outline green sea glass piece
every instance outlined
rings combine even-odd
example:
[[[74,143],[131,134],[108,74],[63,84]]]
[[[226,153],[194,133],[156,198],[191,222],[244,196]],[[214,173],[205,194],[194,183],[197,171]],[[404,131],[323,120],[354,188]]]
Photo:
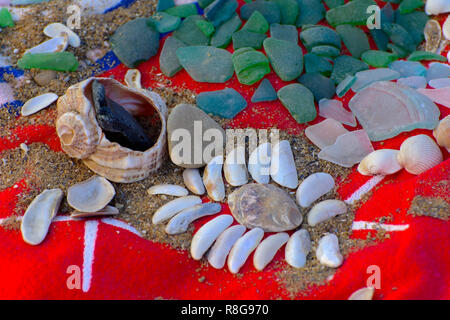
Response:
[[[425,4],[423,0],[403,0],[400,4],[398,8],[398,9],[401,14],[404,14],[412,12],[417,9],[423,7]]]
[[[291,25],[283,25],[275,23],[270,25],[270,34],[272,38],[289,41],[298,44],[298,31],[296,27]]]
[[[298,0],[269,0],[272,2],[276,3],[280,9],[281,17],[280,23],[283,24],[291,25],[295,25],[297,18],[299,14],[299,5],[297,1]]]
[[[170,8],[164,11],[168,14],[182,18],[184,18],[198,14],[197,8],[194,3],[191,3],[187,4],[183,4],[176,6]]]
[[[255,103],[260,102],[264,102],[277,100],[278,96],[277,97],[277,93],[268,79],[263,79],[253,95],[251,99],[251,102]]]
[[[305,72],[308,73],[320,73],[326,76],[330,76],[331,73],[333,69],[333,66],[329,60],[325,58],[312,53],[308,53],[304,55]]]
[[[182,69],[182,67],[176,55],[176,49],[187,46],[182,41],[178,39],[173,36],[170,36],[165,40],[159,59],[160,68],[164,75],[168,77],[172,77],[173,76]]]
[[[137,18],[119,26],[110,39],[110,42],[114,53],[120,61],[130,68],[136,68],[141,62],[146,61],[155,55],[156,55],[159,49],[159,32],[149,24],[149,19],[145,18]]]
[[[212,22],[215,28],[223,23],[228,20],[236,13],[236,9],[238,8],[238,4],[236,0],[216,0],[206,7],[204,11],[204,15],[206,19]]]
[[[231,56],[231,53],[224,49],[206,46],[192,46],[190,47],[182,47],[176,50],[176,54],[180,63],[183,67],[194,80],[198,82],[219,83],[225,82],[231,78],[234,72],[233,64]]]
[[[196,21],[204,21],[203,17],[198,15],[194,15],[188,17],[182,21],[180,27],[175,31],[173,33],[174,36],[186,44],[190,46],[200,46],[205,45],[203,46],[209,45],[210,40],[198,27]]]
[[[294,119],[300,124],[312,121],[316,118],[317,112],[315,107],[313,93],[312,95],[311,91],[304,86],[298,83],[294,83],[285,86],[278,91],[277,94],[281,102],[288,110]]]
[[[323,0],[329,9],[330,9],[340,6],[344,5],[345,1],[343,0]]]
[[[424,51],[415,51],[408,56],[408,60],[411,61],[417,61],[430,60],[434,60],[446,62],[448,60],[443,56],[432,52]]]
[[[7,8],[4,8],[0,9],[0,27],[3,28],[8,27],[12,27],[14,26],[14,22],[10,13]]]
[[[267,38],[266,34],[256,33],[241,29],[233,34],[232,36],[233,46],[234,50],[235,50],[246,47],[251,47],[255,49],[259,49],[262,47],[263,41]]]
[[[211,46],[222,48],[226,48],[231,42],[233,33],[239,29],[242,24],[241,20],[236,13],[231,19],[225,22],[217,28],[214,34],[211,39]]]
[[[386,67],[392,62],[398,59],[398,56],[392,53],[391,53],[384,51],[372,50],[368,50],[362,54],[361,59],[369,65],[377,68]]]
[[[229,119],[233,118],[247,106],[247,103],[243,97],[235,90],[231,88],[226,88],[226,89],[217,91],[203,92],[198,95],[196,101],[198,107],[207,113]]]
[[[318,46],[324,45],[333,46],[339,49],[341,48],[341,39],[337,32],[330,28],[323,26],[317,26],[313,27],[310,27],[300,33],[300,38],[306,48],[310,51],[313,47]]]
[[[248,20],[251,15],[254,11],[259,11],[265,18],[269,24],[276,23],[281,23],[281,14],[279,6],[274,2],[261,0],[257,1],[254,1],[243,5],[240,10],[241,19]]]
[[[397,10],[395,13],[395,22],[403,27],[409,33],[413,40],[416,46],[420,44],[424,39],[424,29],[426,24],[428,20],[428,17],[426,13],[422,11],[416,11],[406,14],[402,14]]]
[[[313,94],[314,97],[317,102],[324,98],[331,99],[335,94],[335,85],[333,80],[324,76],[319,73],[306,73],[301,76],[298,80],[301,84],[308,88]]]
[[[298,17],[296,21],[296,26],[301,27],[306,24],[311,24],[313,25],[321,21],[325,16],[325,8],[321,1],[322,0],[297,0],[299,7],[299,13]]]
[[[156,6],[156,11],[159,12],[164,11],[171,8],[175,6],[174,0],[158,0],[157,7]]]
[[[300,76],[303,69],[303,54],[301,48],[294,43],[288,41],[271,38],[267,38],[263,43],[264,49],[275,72],[283,81],[290,81]]]
[[[181,18],[179,17],[173,16],[168,14],[164,12],[158,12],[150,17],[149,20],[149,24],[150,24],[155,27],[158,32],[162,33],[166,33],[171,32],[175,30],[179,27],[181,22]]]
[[[240,83],[248,85],[252,85],[260,80],[267,74],[271,71],[268,58],[262,53],[251,48],[242,48],[235,51],[232,56],[233,65],[236,72],[237,77]]]
[[[401,25],[393,23],[384,23],[382,26],[382,30],[388,35],[390,39],[393,43],[410,52],[415,51],[416,45],[408,31],[404,29]]]
[[[356,58],[360,58],[362,53],[370,49],[369,41],[367,36],[363,30],[357,27],[350,25],[346,24],[344,25],[340,25],[335,28],[347,48],[352,56]]]
[[[245,24],[244,23],[243,29],[252,32],[265,34],[269,29],[269,25],[267,21],[264,17],[259,11],[256,11],[252,13],[252,14]]]
[[[387,49],[389,49],[393,54],[397,55],[398,58],[405,58],[409,53],[409,52],[402,48],[392,43],[388,43],[387,45]]]
[[[334,63],[333,70],[331,77],[336,83],[339,83],[345,79],[349,75],[354,76],[357,72],[369,69],[369,67],[366,63],[347,55],[342,55],[335,59]]]
[[[213,1],[214,3],[214,0],[199,0],[197,1],[199,5],[202,9],[203,9],[210,5]]]
[[[338,97],[343,97],[351,88],[356,81],[357,80],[355,76],[348,75],[345,79],[340,82],[336,88],[336,93]]]
[[[11,0],[10,4],[13,6],[26,5],[33,4],[42,3],[50,1],[51,0]]]
[[[387,68],[378,68],[376,69],[366,70],[358,72],[355,75],[357,79],[351,89],[355,92],[359,92],[359,91],[375,82],[394,80],[400,78],[400,74],[394,70]]]
[[[213,34],[215,30],[214,26],[211,22],[203,20],[197,20],[196,23],[197,27],[203,32],[203,34],[209,38]]]
[[[51,53],[26,54],[20,59],[18,60],[18,64],[19,68],[24,69],[34,69],[32,68],[47,70],[51,70],[67,72],[69,71],[72,72],[77,70],[79,65],[77,60],[75,56],[70,52],[55,52]]]
[[[337,48],[333,46],[327,45],[319,45],[321,46],[316,46],[312,48],[310,52],[317,55],[325,57],[333,58],[339,55],[340,55],[340,49]]]
[[[336,7],[327,11],[326,15],[326,19],[331,26],[336,26],[342,24],[362,25],[366,25],[367,21],[371,14],[367,12],[367,8],[372,5],[377,5],[373,0],[353,0],[344,5]]]

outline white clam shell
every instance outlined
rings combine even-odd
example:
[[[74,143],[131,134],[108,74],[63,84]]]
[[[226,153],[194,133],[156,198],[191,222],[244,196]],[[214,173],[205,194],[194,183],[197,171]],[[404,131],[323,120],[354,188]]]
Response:
[[[409,138],[404,141],[401,146],[397,158],[398,162],[405,168],[405,170],[412,174],[418,175],[437,165],[443,161],[443,156],[441,151],[433,139],[426,135],[421,134]]]
[[[33,245],[39,245],[45,238],[52,220],[56,215],[63,197],[63,192],[59,189],[52,189],[50,190],[45,190],[34,199],[26,210],[21,223],[21,231],[23,239],[26,243]]]
[[[349,300],[372,300],[374,292],[375,289],[372,287],[365,287],[360,289],[359,289],[352,293],[348,299]]]
[[[156,195],[161,194],[180,197],[183,196],[187,196],[189,191],[185,188],[181,186],[170,184],[162,184],[158,185],[155,185],[151,187],[146,192],[150,195]]]
[[[236,242],[244,233],[246,229],[243,225],[234,225],[225,230],[217,239],[214,244],[209,251],[207,257],[208,261],[212,267],[217,269],[221,269],[225,266],[226,259],[231,249]]]
[[[71,213],[71,217],[76,218],[82,218],[91,217],[102,216],[115,215],[119,214],[119,210],[115,207],[109,205],[104,208],[96,212],[84,212],[78,211],[76,210]]]
[[[402,166],[398,163],[397,158],[399,151],[391,149],[381,149],[372,152],[365,157],[360,163],[357,170],[360,174],[369,176],[374,175],[388,175],[397,172],[402,169]]]
[[[126,73],[124,78],[125,84],[129,87],[137,90],[141,90],[143,89],[141,83],[141,74],[139,70],[135,69],[128,69]]]
[[[251,253],[258,245],[261,241],[264,235],[264,231],[260,228],[254,228],[246,233],[238,239],[232,248],[229,254],[227,262],[228,268],[230,272],[234,274],[238,272],[240,268],[244,265],[248,257]]]
[[[24,55],[27,54],[47,53],[60,52],[65,51],[68,45],[68,36],[64,36],[66,37],[56,37],[46,41],[40,44],[25,51]]]
[[[186,196],[171,201],[165,204],[158,209],[154,214],[152,218],[152,223],[157,224],[169,219],[175,215],[179,212],[187,208],[189,208],[201,203],[201,199],[197,196]]]
[[[308,213],[307,221],[310,226],[315,226],[320,223],[329,219],[337,215],[347,213],[347,208],[346,204],[342,201],[338,200],[324,200],[315,205]]]
[[[73,47],[79,47],[81,42],[79,36],[66,26],[60,23],[53,23],[46,26],[43,31],[45,35],[46,35],[52,38],[64,36],[64,34],[67,34],[69,40],[69,44]]]
[[[195,234],[192,239],[190,252],[192,257],[196,260],[200,260],[204,254],[219,236],[219,235],[233,223],[233,217],[229,215],[220,215],[207,223],[200,228]]]
[[[248,170],[253,179],[257,182],[263,184],[268,184],[270,179],[271,152],[271,143],[267,142],[260,145],[251,153],[249,157]]]
[[[196,220],[200,218],[218,213],[221,211],[221,205],[217,203],[202,203],[204,204],[199,204],[192,207],[184,209],[172,218],[167,225],[165,231],[169,234],[177,234],[182,233],[187,231],[189,224]]]
[[[225,186],[223,181],[222,174],[223,159],[222,154],[213,158],[207,165],[204,171],[203,182],[207,191],[209,197],[215,201],[222,201],[225,197]]]
[[[308,207],[315,201],[333,189],[335,185],[334,179],[330,174],[322,172],[318,172],[310,175],[300,184],[297,190],[296,195],[297,204],[304,208]]]
[[[340,266],[343,261],[343,257],[340,252],[338,239],[336,235],[332,234],[327,234],[319,240],[318,246],[316,252],[316,256],[320,263],[324,265],[329,267],[336,268]]]
[[[295,162],[291,147],[287,140],[282,140],[272,146],[272,154],[271,161],[270,174],[273,180],[280,185],[294,190],[298,185],[297,168],[296,170]]]
[[[32,114],[36,113],[45,108],[49,106],[53,103],[58,99],[57,95],[53,93],[47,93],[40,95],[33,98],[27,101],[22,107],[21,112],[22,116],[28,116]]]
[[[205,188],[200,173],[198,169],[188,168],[183,171],[183,178],[185,186],[192,192],[198,195],[203,195],[205,192]]]
[[[446,21],[444,23],[442,28],[443,34],[446,39],[446,40],[450,40],[450,16],[447,16]]]
[[[112,199],[115,195],[115,190],[112,184],[104,178],[99,176],[94,176],[86,180],[70,187],[67,192],[67,200],[70,206],[78,211],[87,212],[96,212],[104,208]]]
[[[450,12],[450,2],[447,0],[427,0],[425,6],[425,10],[428,15],[437,15],[443,13]]]
[[[434,138],[435,137],[438,144],[439,145],[445,148],[449,153],[450,151],[450,115],[448,115],[439,122],[438,126],[434,129],[433,134]]]
[[[278,250],[289,240],[289,234],[282,232],[284,233],[278,233],[270,236],[263,240],[258,246],[255,251],[253,262],[254,266],[257,270],[262,271],[273,259]]]
[[[286,262],[290,265],[295,268],[300,268],[305,266],[308,253],[311,251],[311,242],[309,232],[305,229],[301,229],[292,234],[288,241],[286,245],[285,252],[285,256]]]
[[[233,186],[240,186],[248,182],[248,176],[245,158],[245,148],[242,146],[238,146],[229,152],[226,157],[223,169],[225,178],[228,183]]]

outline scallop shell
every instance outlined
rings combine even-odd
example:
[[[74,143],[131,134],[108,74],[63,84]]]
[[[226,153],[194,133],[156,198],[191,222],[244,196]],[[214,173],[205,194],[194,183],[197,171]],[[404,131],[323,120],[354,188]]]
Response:
[[[99,176],[94,176],[86,180],[70,187],[67,192],[67,200],[70,206],[81,212],[96,212],[106,207],[106,206],[112,199],[115,195],[115,191],[114,188],[110,182],[104,178]]]
[[[437,165],[443,161],[443,156],[441,151],[433,139],[426,135],[421,134],[409,138],[404,141],[400,147],[400,151],[397,156],[397,160],[409,173],[417,175],[420,174]]]
[[[56,124],[56,130],[61,142],[62,148],[69,156],[80,159],[94,172],[114,182],[129,183],[144,179],[157,170],[163,162],[166,155],[166,129],[167,109],[163,100],[155,93],[129,88],[110,78],[90,78],[68,88],[66,94],[58,99],[57,106],[58,114]],[[161,132],[154,146],[143,152],[131,150],[107,139],[96,120],[91,94],[91,84],[94,79],[98,80],[105,88],[108,97],[125,107],[134,116],[148,115],[156,111],[161,122]]]
[[[439,145],[447,149],[448,152],[450,152],[450,115],[447,116],[441,120],[436,128],[433,132],[433,134],[437,141],[438,145]]]
[[[372,152],[365,157],[360,163],[358,167],[358,172],[364,175],[387,175],[392,174],[402,169],[402,166],[398,163],[397,158],[399,151],[391,149],[380,149]]]

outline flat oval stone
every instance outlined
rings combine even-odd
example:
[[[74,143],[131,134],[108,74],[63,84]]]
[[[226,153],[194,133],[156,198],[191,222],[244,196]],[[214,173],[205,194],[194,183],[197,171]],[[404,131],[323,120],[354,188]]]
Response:
[[[342,81],[348,76],[352,76],[361,71],[370,69],[366,63],[347,55],[342,55],[337,58],[334,62],[333,71],[331,77],[336,83],[340,83]]]
[[[170,35],[165,41],[159,58],[159,63],[161,71],[168,77],[174,76],[175,74],[183,69],[176,55],[177,49],[187,46],[182,41]]]
[[[279,6],[276,3],[268,1],[252,1],[254,2],[247,3],[242,6],[240,10],[241,19],[248,20],[252,13],[257,10],[265,17],[269,24],[276,23],[280,23],[281,19],[281,14]]]
[[[208,46],[193,46],[191,47],[182,47],[176,50],[176,54],[180,63],[183,67],[194,80],[198,82],[223,83],[230,79],[233,75],[234,71],[231,55],[227,50]]]
[[[205,19],[201,16],[197,15],[193,15],[186,18],[181,22],[180,26],[177,30],[173,32],[173,36],[184,42],[186,44],[190,46],[206,46],[210,43],[210,39],[198,28],[196,22]]]
[[[290,81],[300,76],[302,72],[303,68],[303,55],[302,51],[300,47],[294,43],[288,41],[271,38],[267,38],[263,43],[264,49],[275,72],[283,81]]]
[[[246,108],[247,103],[243,97],[235,90],[231,88],[225,88],[227,89],[217,91],[203,92],[198,95],[196,100],[198,107],[208,113],[230,119],[235,117],[239,112]]]
[[[369,65],[377,68],[386,67],[392,62],[398,59],[398,56],[392,53],[386,52],[387,51],[372,50],[368,50],[362,54],[361,59]]]
[[[307,73],[320,73],[326,76],[330,76],[331,73],[333,69],[333,66],[329,60],[324,57],[322,57],[312,53],[308,53],[304,55],[305,71]]]
[[[317,102],[324,98],[331,99],[335,94],[335,86],[333,80],[324,76],[319,73],[305,73],[297,80],[307,88],[313,93],[314,97]]]
[[[299,123],[304,123],[312,121],[316,118],[317,112],[314,103],[314,97],[310,90],[301,84],[294,83],[286,86],[282,88],[278,91],[278,97],[282,103],[288,110],[295,120]]]
[[[301,27],[306,24],[310,24],[314,25],[320,21],[325,17],[325,8],[321,1],[322,0],[297,0],[299,5],[299,13],[298,17],[296,21],[296,26]]]
[[[344,25],[340,25],[335,28],[347,48],[352,56],[356,58],[360,58],[365,51],[370,50],[370,47],[367,35],[365,33],[362,29],[346,24]]]
[[[233,65],[240,83],[248,85],[252,85],[260,80],[267,74],[271,71],[268,58],[262,53],[251,48],[242,48],[235,51],[232,56]]]
[[[318,46],[327,45],[335,47],[339,49],[341,48],[341,41],[340,37],[337,32],[330,28],[323,26],[313,26],[315,27],[310,27],[300,33],[300,38],[303,43],[309,52],[313,47]]]
[[[296,204],[284,190],[269,184],[259,184],[254,183],[247,184],[237,189],[229,195],[228,202],[231,212],[234,217],[240,224],[250,228],[260,227],[266,232],[277,232],[291,230],[297,227],[302,223],[303,217]]]
[[[217,28],[211,39],[211,46],[222,48],[226,48],[231,42],[233,33],[237,31],[241,27],[242,21],[236,13],[232,18],[225,22]]]
[[[270,25],[270,34],[272,38],[288,41],[298,44],[298,31],[296,27],[291,25],[283,25],[275,23]]]
[[[253,95],[250,101],[254,103],[259,102],[272,101],[277,100],[277,93],[273,87],[268,79],[263,79]]]

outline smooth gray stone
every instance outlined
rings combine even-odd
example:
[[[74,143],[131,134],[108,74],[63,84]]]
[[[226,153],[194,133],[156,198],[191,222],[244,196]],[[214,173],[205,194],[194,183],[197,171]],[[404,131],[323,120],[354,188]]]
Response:
[[[176,55],[176,49],[187,46],[182,41],[170,35],[166,40],[163,47],[159,58],[160,68],[163,73],[167,76],[170,77],[174,76],[177,72],[181,71],[183,68],[178,59]]]

